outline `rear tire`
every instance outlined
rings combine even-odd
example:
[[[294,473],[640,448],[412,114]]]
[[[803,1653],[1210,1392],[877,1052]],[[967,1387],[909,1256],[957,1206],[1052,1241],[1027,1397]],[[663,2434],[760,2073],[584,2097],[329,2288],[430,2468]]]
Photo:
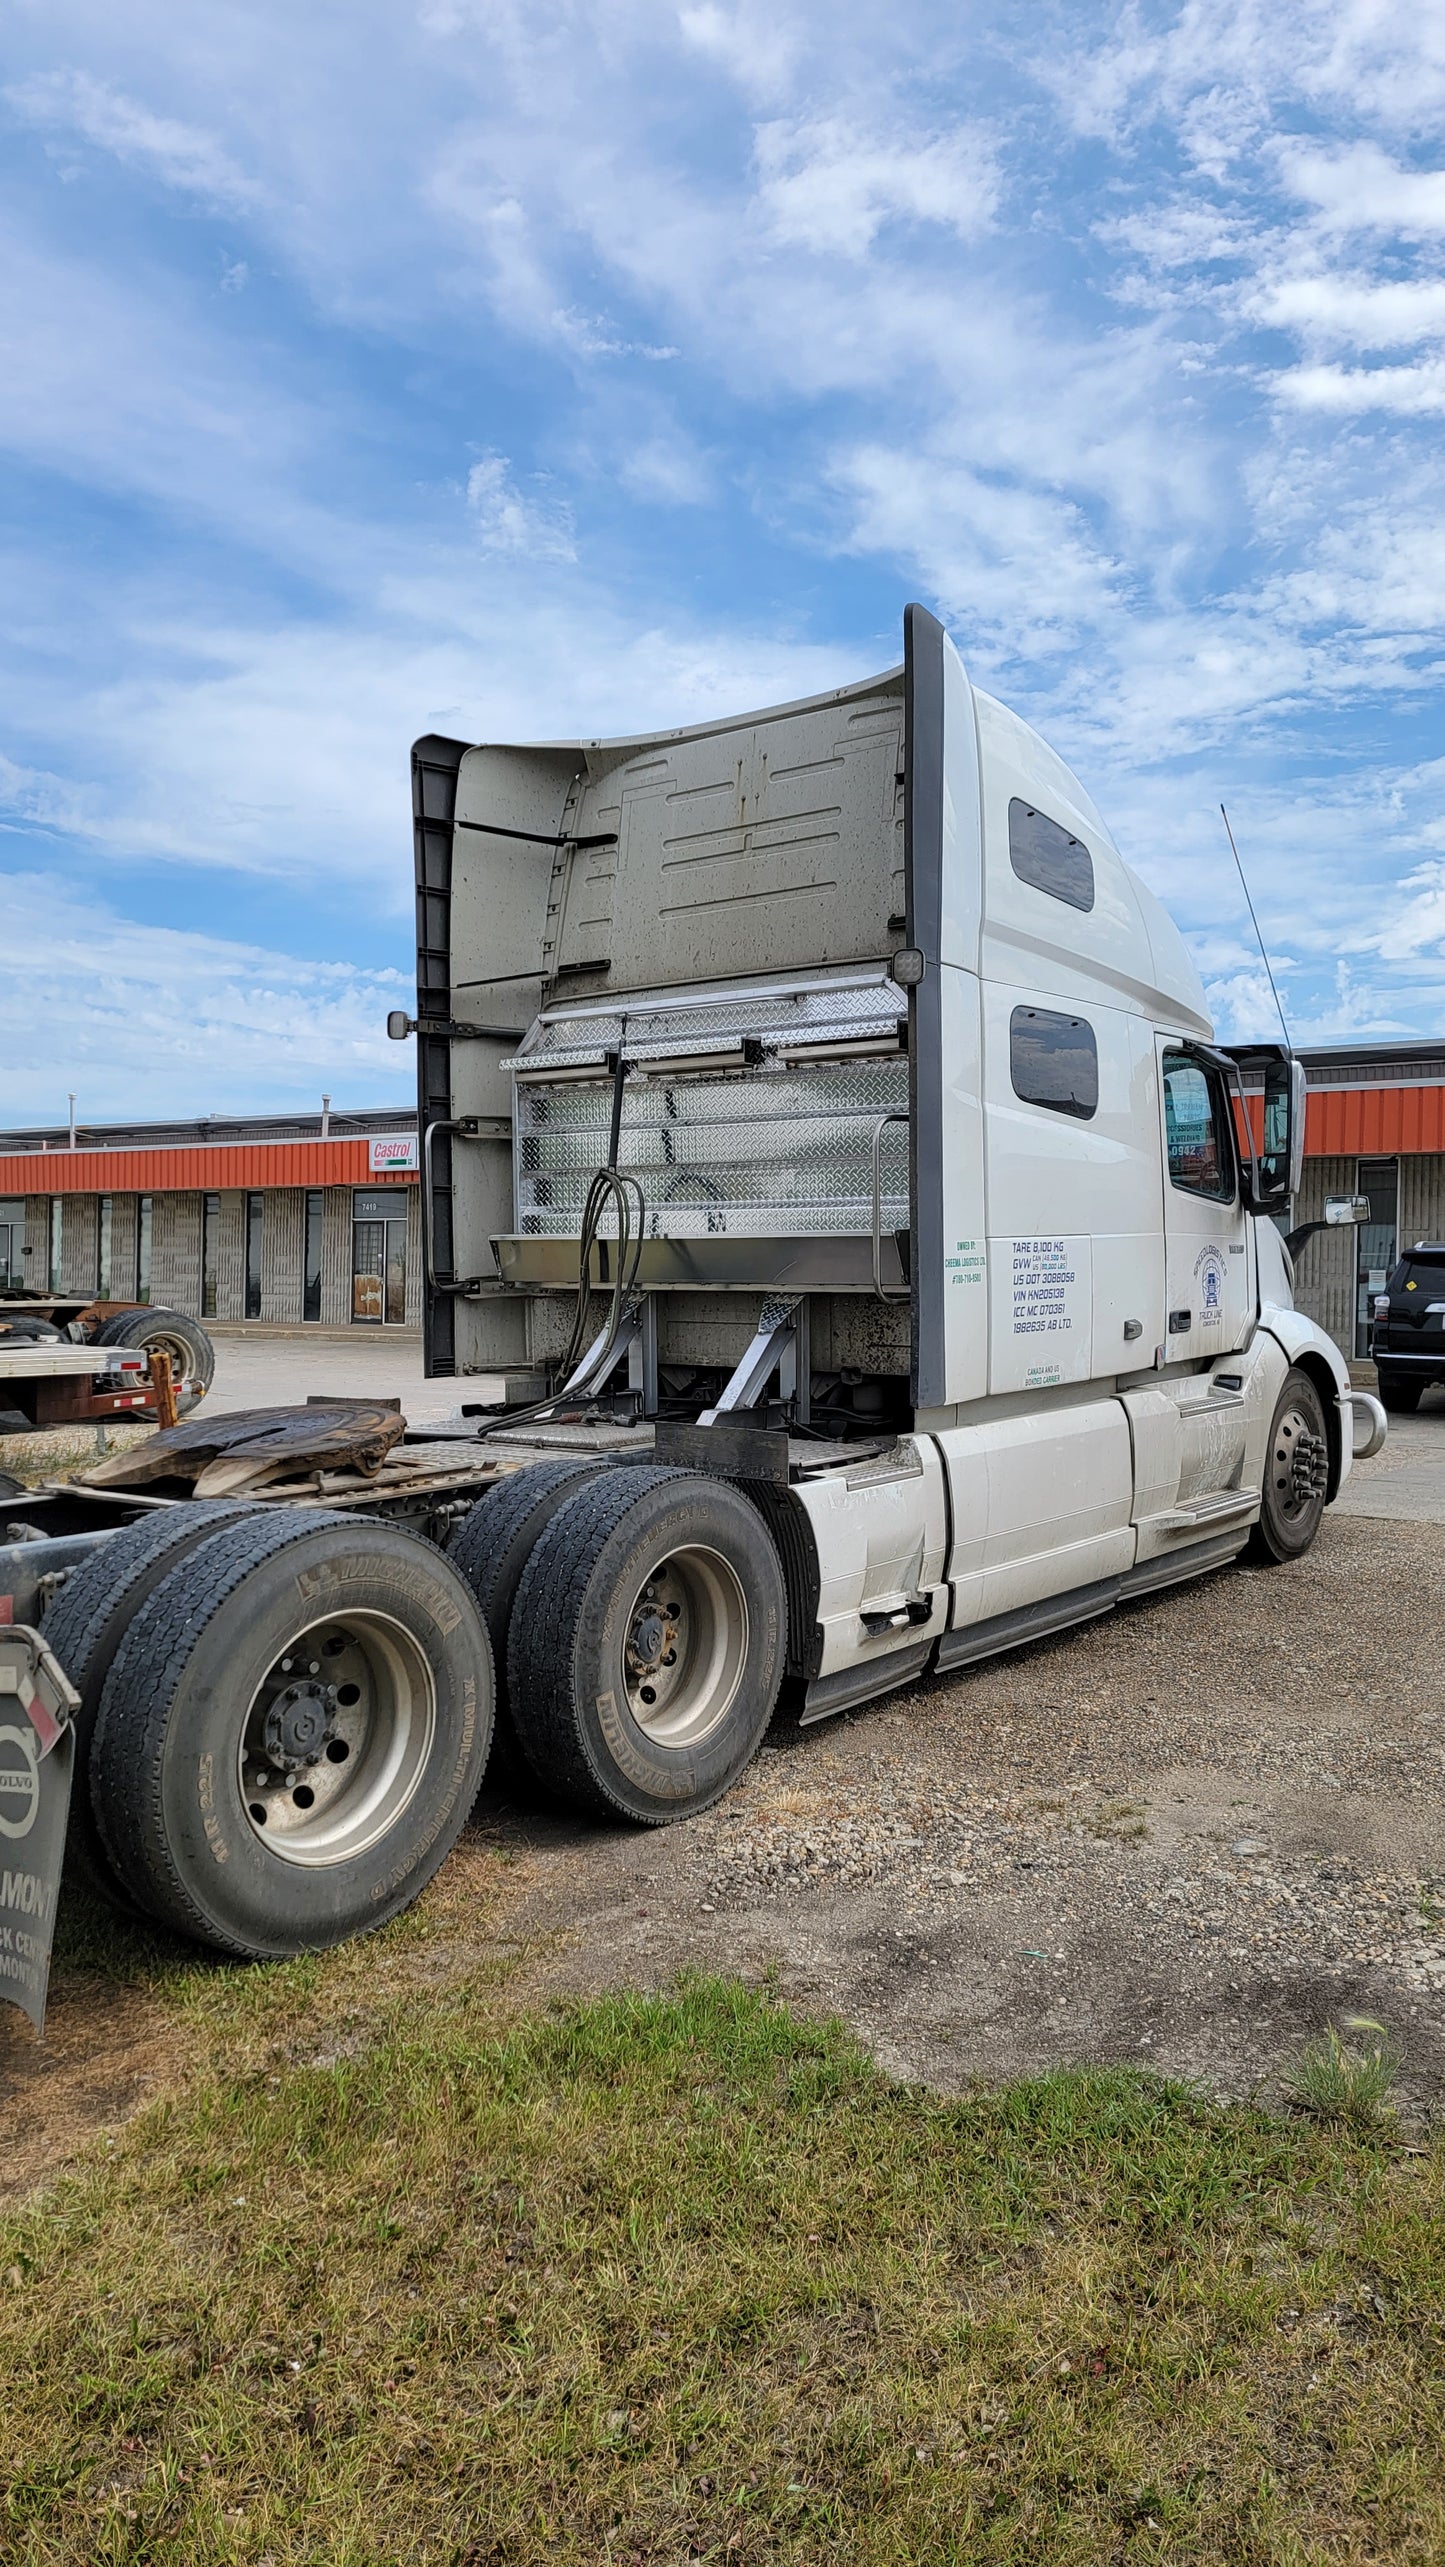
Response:
[[[580,1810],[656,1825],[691,1816],[722,1795],[751,1759],[773,1714],[785,1656],[786,1604],[781,1569],[771,1537],[755,1507],[732,1486],[699,1473],[616,1466],[562,1504],[533,1550],[521,1577],[508,1638],[509,1698],[522,1751],[540,1782]]]
[[[178,1410],[185,1414],[202,1400],[214,1381],[215,1355],[212,1341],[196,1320],[176,1310],[146,1307],[120,1313],[103,1322],[94,1341],[98,1344],[150,1351],[157,1348],[171,1355],[173,1377],[178,1389]],[[182,1377],[189,1387],[180,1394]]]
[[[503,1673],[511,1615],[523,1572],[533,1549],[558,1509],[603,1467],[590,1457],[570,1457],[523,1468],[501,1480],[483,1495],[460,1522],[447,1545],[447,1555],[468,1581],[486,1624],[493,1649],[497,1675],[496,1746],[517,1752]]]
[[[1424,1386],[1417,1380],[1391,1378],[1381,1370],[1379,1376],[1379,1396],[1387,1411],[1396,1414],[1413,1414],[1419,1408]]]
[[[493,1692],[490,1644],[468,1586],[434,1546],[389,1524],[349,1522],[320,1510],[284,1509],[214,1532],[165,1576],[128,1627],[104,1687],[92,1750],[92,1800],[106,1852],[125,1888],[151,1916],[227,1954],[267,1959],[330,1946],[384,1922],[411,1902],[445,1859],[472,1806],[490,1742]]]
[[[108,1860],[90,1798],[91,1748],[104,1683],[133,1616],[180,1558],[213,1532],[252,1511],[235,1502],[210,1501],[169,1508],[123,1529],[71,1572],[43,1617],[43,1635],[82,1698],[74,1720],[75,1758],[66,1843],[66,1865],[91,1888],[129,1914],[136,1908]]]
[[[1248,1556],[1268,1564],[1283,1564],[1303,1556],[1315,1540],[1325,1507],[1329,1464],[1328,1435],[1322,1399],[1311,1377],[1297,1366],[1287,1373],[1276,1407],[1265,1454],[1261,1517],[1249,1535]]]

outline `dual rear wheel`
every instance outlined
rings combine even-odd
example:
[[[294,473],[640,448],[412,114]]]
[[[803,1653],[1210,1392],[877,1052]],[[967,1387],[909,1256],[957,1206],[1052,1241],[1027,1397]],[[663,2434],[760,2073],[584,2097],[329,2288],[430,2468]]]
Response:
[[[388,1920],[416,1896],[449,1852],[474,1802],[492,1741],[501,1660],[512,1751],[548,1790],[584,1810],[661,1824],[718,1798],[753,1754],[773,1709],[783,1662],[785,1606],[776,1552],[756,1510],[732,1487],[682,1471],[543,1465],[499,1484],[458,1529],[451,1555],[393,1525],[315,1509],[183,1504],[122,1530],[72,1573],[45,1617],[45,1635],[81,1695],[68,1850],[74,1867],[109,1898],[223,1952],[265,1959],[328,1946]]]
[[[319,1509],[180,1508],[120,1533],[67,1581],[43,1628],[81,1696],[69,1851],[77,1867],[107,1894],[218,1950],[274,1958],[335,1943],[384,1921],[412,1901],[449,1852],[474,1800],[492,1738],[493,1686],[490,1642],[468,1585],[437,1548],[384,1522],[355,1522]]]
[[[477,1586],[505,1683],[506,1718],[520,1758],[542,1786],[578,1809],[657,1825],[694,1813],[724,1793],[754,1755],[776,1703],[786,1647],[786,1601],[776,1548],[754,1505],[730,1484],[701,1474],[652,1466],[586,1468],[529,1495],[526,1483],[543,1481],[545,1465],[480,1500],[452,1544],[452,1558],[508,1563]]]

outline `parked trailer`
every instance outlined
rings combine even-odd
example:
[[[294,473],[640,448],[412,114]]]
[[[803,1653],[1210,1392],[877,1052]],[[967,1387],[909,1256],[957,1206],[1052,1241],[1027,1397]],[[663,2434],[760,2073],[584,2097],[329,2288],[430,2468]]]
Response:
[[[204,1398],[214,1379],[215,1351],[205,1327],[189,1315],[163,1307],[83,1296],[0,1293],[0,1376],[7,1382],[48,1383],[1,1402],[17,1412],[7,1432],[79,1422],[116,1413],[104,1377],[115,1373],[114,1349],[138,1356],[143,1375],[153,1354],[166,1357],[178,1412],[185,1414]],[[93,1347],[106,1353],[89,1375],[82,1364],[25,1370],[22,1351],[27,1347]],[[67,1384],[63,1390],[53,1387],[60,1378]]]
[[[93,1510],[136,1499],[58,1496],[47,1539],[0,1556],[19,1598],[56,1583],[41,1626],[78,1692],[74,1852],[110,1891],[221,1950],[265,1955],[324,1945],[396,1912],[435,1870],[466,1818],[497,1718],[540,1783],[580,1811],[659,1824],[705,1808],[744,1770],[784,1692],[806,1722],[1064,1628],[1249,1553],[1274,1564],[1301,1557],[1350,1467],[1356,1411],[1384,1427],[1328,1337],[1294,1309],[1282,1217],[1300,1178],[1304,1078],[1280,1047],[1217,1045],[1197,973],[1165,911],[1125,865],[1083,788],[1032,729],[976,688],[937,621],[910,607],[902,668],[802,704],[627,740],[512,748],[427,737],[414,750],[419,1012],[389,1030],[417,1036],[424,1167],[427,1372],[457,1379],[466,1433],[412,1434],[357,1485],[271,1478],[222,1508],[182,1500],[109,1530]],[[502,1374],[512,1406],[465,1411],[467,1380]]]

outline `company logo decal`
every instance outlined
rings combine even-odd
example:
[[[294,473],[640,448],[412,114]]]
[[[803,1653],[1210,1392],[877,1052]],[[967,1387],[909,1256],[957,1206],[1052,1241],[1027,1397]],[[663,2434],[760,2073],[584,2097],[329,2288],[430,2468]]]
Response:
[[[34,1734],[10,1725],[0,1726],[0,1834],[12,1840],[26,1836],[34,1825],[39,1809],[39,1751]]]
[[[1226,1270],[1224,1257],[1216,1246],[1210,1245],[1204,1248],[1196,1260],[1194,1270],[1198,1290],[1200,1322],[1205,1326],[1218,1325],[1223,1317],[1223,1295]]]

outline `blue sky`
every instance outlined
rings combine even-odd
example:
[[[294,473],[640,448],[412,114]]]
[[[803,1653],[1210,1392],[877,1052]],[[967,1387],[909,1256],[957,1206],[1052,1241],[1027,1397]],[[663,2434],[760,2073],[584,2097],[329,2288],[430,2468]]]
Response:
[[[1217,816],[1228,801],[1297,1034],[1316,1038],[1445,1029],[1445,13],[1378,0],[1122,8],[770,0],[246,0],[8,1],[0,71],[4,657],[0,813],[8,1004],[0,1121],[110,1116],[401,1100],[412,1069],[382,1021],[411,991],[408,742],[429,727],[478,738],[620,732],[822,689],[894,662],[909,595],[943,614],[978,679],[1031,717],[1069,759],[1193,941],[1224,1033],[1270,1032],[1274,1017]]]

